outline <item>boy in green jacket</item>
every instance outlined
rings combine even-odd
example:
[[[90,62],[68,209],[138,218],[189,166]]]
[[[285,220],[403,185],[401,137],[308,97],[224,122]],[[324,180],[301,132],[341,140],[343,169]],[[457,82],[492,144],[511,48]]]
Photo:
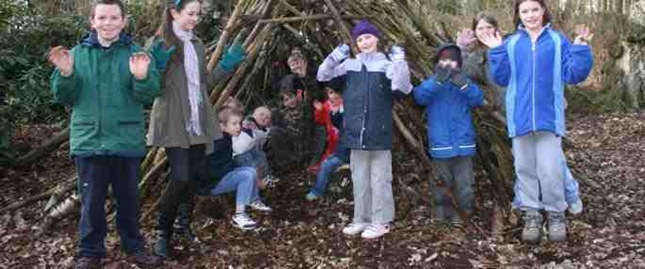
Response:
[[[56,67],[51,78],[51,88],[56,102],[70,106],[72,110],[70,141],[71,155],[75,162],[79,180],[79,190],[81,197],[80,239],[79,252],[76,268],[94,268],[99,266],[106,252],[104,242],[107,231],[104,206],[109,183],[112,187],[112,194],[117,204],[116,224],[121,240],[121,248],[139,265],[161,265],[161,260],[152,255],[148,255],[144,249],[144,241],[139,231],[138,218],[138,183],[140,162],[145,153],[144,134],[144,104],[150,104],[160,92],[158,73],[150,58],[122,31],[126,24],[125,5],[118,0],[99,0],[94,2],[90,19],[92,30],[72,51],[61,47],[52,48],[48,58]]]

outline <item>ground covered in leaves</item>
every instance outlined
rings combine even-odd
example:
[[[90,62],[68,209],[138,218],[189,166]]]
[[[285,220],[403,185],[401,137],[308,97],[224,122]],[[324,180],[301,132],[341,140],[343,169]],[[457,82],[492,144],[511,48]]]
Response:
[[[311,203],[305,202],[304,195],[313,177],[303,173],[291,173],[283,176],[277,187],[264,192],[265,199],[275,210],[269,215],[252,214],[262,227],[255,231],[243,232],[231,226],[230,217],[234,208],[232,197],[216,198],[201,198],[196,209],[194,226],[201,243],[196,247],[177,246],[178,257],[165,263],[166,268],[398,268],[410,267],[431,268],[487,268],[508,267],[575,268],[645,268],[645,147],[645,113],[584,116],[569,120],[569,138],[573,143],[565,148],[569,163],[580,182],[585,211],[581,216],[570,217],[568,242],[560,244],[542,243],[539,247],[522,244],[517,240],[519,229],[510,226],[502,237],[494,237],[489,234],[490,201],[486,201],[485,184],[478,183],[477,211],[472,228],[460,228],[431,222],[430,205],[425,202],[412,203],[400,197],[406,195],[395,182],[395,192],[399,197],[397,219],[392,232],[379,240],[369,241],[343,236],[339,230],[350,221],[352,212],[351,187],[345,173],[336,176],[328,196],[321,201]],[[77,237],[77,215],[54,224],[49,233],[41,234],[35,229],[43,219],[42,210],[46,200],[0,215],[0,268],[64,268],[72,266]],[[2,186],[1,207],[47,190],[74,173],[66,151],[60,150],[28,168],[18,169],[0,168],[0,182]],[[106,268],[132,268],[119,251],[119,241],[112,223],[107,241],[108,253]],[[26,145],[35,144],[53,133],[52,127],[30,127],[32,135],[25,135],[20,142]],[[143,231],[151,243],[152,218],[143,220]],[[157,198],[157,193],[144,197],[144,211],[151,207]],[[417,187],[422,192],[427,192],[427,181]]]

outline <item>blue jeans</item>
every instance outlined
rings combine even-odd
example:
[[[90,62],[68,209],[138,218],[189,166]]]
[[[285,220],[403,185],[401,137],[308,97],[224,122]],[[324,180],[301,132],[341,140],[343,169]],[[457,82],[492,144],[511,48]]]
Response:
[[[237,167],[241,167],[245,166],[257,168],[257,175],[259,178],[263,178],[272,173],[271,172],[265,153],[259,149],[255,148],[242,154],[238,155],[234,157],[234,162]]]
[[[310,191],[312,193],[317,196],[322,196],[326,191],[330,175],[344,163],[340,158],[335,155],[330,155],[321,165],[320,169],[317,175],[316,183],[315,184]]]
[[[127,253],[134,253],[144,248],[143,238],[139,232],[138,216],[139,204],[138,182],[141,157],[95,156],[75,157],[75,163],[78,175],[79,192],[81,196],[81,217],[79,223],[80,237],[79,254],[83,257],[104,257],[106,252],[104,244],[104,239],[107,233],[105,202],[109,183],[112,187],[112,195],[116,202],[117,208],[116,222],[117,230],[120,236],[122,249]]]
[[[210,192],[211,195],[216,195],[236,191],[236,204],[241,205],[247,205],[259,199],[259,192],[256,183],[256,170],[252,167],[238,167],[224,176],[219,182]]]

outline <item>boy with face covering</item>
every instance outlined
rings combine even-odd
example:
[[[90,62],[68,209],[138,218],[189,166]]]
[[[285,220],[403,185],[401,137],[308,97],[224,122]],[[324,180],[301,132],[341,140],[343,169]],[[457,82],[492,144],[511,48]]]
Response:
[[[439,48],[435,62],[435,74],[423,82],[413,90],[414,99],[420,105],[425,106],[428,123],[428,151],[433,159],[437,173],[445,188],[450,189],[458,202],[456,206],[468,216],[472,211],[473,191],[472,185],[474,178],[472,158],[476,151],[476,135],[471,116],[471,108],[483,105],[483,95],[478,86],[470,81],[461,69],[462,63],[461,52],[458,46],[450,43]],[[454,210],[451,199],[447,195],[445,190],[433,184],[434,216],[438,221],[443,221],[449,218],[455,224],[461,223],[460,215]]]

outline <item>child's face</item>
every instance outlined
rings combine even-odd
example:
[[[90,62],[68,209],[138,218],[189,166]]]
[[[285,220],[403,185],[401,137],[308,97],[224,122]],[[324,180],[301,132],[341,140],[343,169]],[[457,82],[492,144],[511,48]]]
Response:
[[[260,128],[261,127],[268,127],[271,123],[271,112],[267,109],[263,107],[264,108],[257,109],[254,111],[253,116]]]
[[[175,9],[171,9],[171,13],[173,20],[179,24],[180,28],[186,31],[192,31],[196,26],[199,22],[201,13],[201,4],[197,1],[192,1],[184,6],[184,7],[180,12]]]
[[[283,94],[282,97],[283,105],[288,108],[293,108],[297,107],[298,103],[297,97],[295,95],[291,94]]]
[[[307,67],[306,62],[302,59],[295,58],[297,59],[288,60],[288,65],[292,73],[297,74],[301,76],[304,76],[306,73],[306,69]]]
[[[543,21],[545,10],[538,1],[532,1],[528,0],[530,1],[525,1],[519,5],[518,10],[519,16],[522,23],[527,30],[537,30],[541,29],[543,25]]]
[[[438,63],[441,67],[442,66],[450,68],[455,69],[458,67],[458,62],[455,61],[450,59],[440,59]]]
[[[371,34],[365,34],[361,35],[357,38],[356,43],[359,49],[362,53],[372,53],[377,51],[377,46],[379,39],[375,36]]]
[[[340,95],[337,92],[330,88],[326,88],[326,93],[329,100],[336,103],[341,99]]]
[[[496,28],[491,24],[487,22],[483,19],[479,20],[475,28],[475,35],[477,39],[481,41],[483,36],[487,34],[492,36],[496,32]]]
[[[94,7],[94,14],[90,19],[91,27],[96,30],[99,38],[106,41],[115,41],[119,36],[121,32],[126,25],[126,20],[123,15],[122,11],[118,5],[110,4],[99,4]]]
[[[241,132],[241,123],[242,117],[238,115],[231,115],[226,122],[221,122],[219,127],[223,130],[222,131],[232,136],[238,136]]]

